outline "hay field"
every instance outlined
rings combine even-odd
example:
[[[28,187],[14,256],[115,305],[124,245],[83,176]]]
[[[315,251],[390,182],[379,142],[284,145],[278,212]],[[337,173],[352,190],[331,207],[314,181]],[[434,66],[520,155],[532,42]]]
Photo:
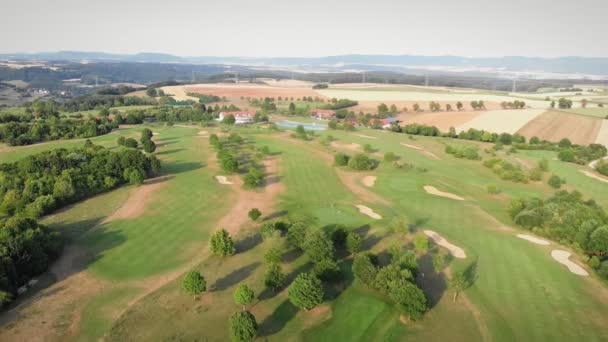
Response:
[[[323,95],[315,91],[310,87],[278,87],[266,85],[252,84],[200,84],[196,85],[182,86],[189,92],[229,97],[250,97],[254,98],[271,97],[289,97],[300,98],[304,96],[323,97]]]
[[[600,129],[604,120],[556,111],[548,111],[530,121],[518,130],[518,133],[529,138],[535,136],[545,140],[556,142],[564,138],[570,139],[573,143],[587,145],[596,142]]]
[[[544,112],[544,110],[538,109],[525,109],[521,110],[500,110],[488,111],[466,123],[455,128],[457,132],[468,130],[470,128],[485,130],[491,132],[502,133],[504,132],[514,134],[522,127],[537,116]]]
[[[599,144],[602,144],[608,146],[608,120],[603,120],[595,142]]]
[[[447,132],[450,127],[456,127],[461,126],[483,114],[485,112],[461,111],[463,112],[454,111],[452,112],[434,112],[412,113],[410,112],[397,114],[396,118],[402,121],[403,125],[416,124],[435,126],[443,132]]]
[[[359,101],[372,101],[395,102],[401,101],[424,102],[434,101],[455,103],[459,101],[467,104],[472,101],[482,100],[487,103],[493,102],[498,103],[505,101],[511,101],[518,100],[519,98],[508,96],[495,95],[479,93],[471,93],[427,92],[421,91],[373,91],[364,89],[350,90],[339,90],[331,89],[318,90],[319,93],[329,98],[346,98]],[[526,104],[533,108],[547,108],[549,105],[547,101],[533,100],[525,100]]]

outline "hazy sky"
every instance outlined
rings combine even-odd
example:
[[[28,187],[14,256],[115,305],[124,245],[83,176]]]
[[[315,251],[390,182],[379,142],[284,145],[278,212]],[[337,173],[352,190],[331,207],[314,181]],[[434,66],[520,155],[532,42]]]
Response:
[[[343,54],[392,54],[490,56],[516,55],[521,56],[608,56],[608,16],[608,2],[604,0],[460,0],[375,0],[371,1],[347,0],[272,1],[268,0],[119,0],[22,0],[16,1],[0,0],[0,52],[27,52],[69,50],[100,51],[121,53],[162,52],[185,56],[319,56]]]

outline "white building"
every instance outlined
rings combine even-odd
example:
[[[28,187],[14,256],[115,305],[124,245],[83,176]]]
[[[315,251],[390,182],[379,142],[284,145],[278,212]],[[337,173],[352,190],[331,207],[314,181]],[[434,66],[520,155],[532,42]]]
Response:
[[[225,117],[229,116],[233,116],[235,119],[235,124],[246,124],[253,123],[254,121],[254,117],[255,113],[254,112],[246,111],[236,111],[234,112],[220,112],[217,120],[219,121],[223,121]]]

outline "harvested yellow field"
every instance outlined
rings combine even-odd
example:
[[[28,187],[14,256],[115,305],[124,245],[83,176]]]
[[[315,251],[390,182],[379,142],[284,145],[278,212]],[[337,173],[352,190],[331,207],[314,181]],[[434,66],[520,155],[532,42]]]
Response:
[[[554,111],[548,111],[536,117],[521,128],[518,133],[528,138],[536,136],[541,139],[556,142],[564,138],[567,138],[576,144],[587,145],[596,142],[597,137],[603,120],[591,117]]]
[[[599,144],[602,144],[608,146],[608,120],[604,119],[602,122],[601,127],[599,131],[595,142]]]
[[[471,128],[499,133],[515,133],[528,123],[539,115],[545,111],[541,109],[524,109],[520,110],[497,110],[485,112],[466,123],[455,128],[457,132],[465,131]]]
[[[375,90],[357,89],[347,90],[331,89],[317,90],[317,92],[328,98],[345,98],[360,101],[374,101],[395,102],[402,101],[425,102],[433,101],[442,102],[455,102],[460,101],[467,105],[472,101],[497,102],[521,100],[521,98],[487,94],[464,93],[440,92],[426,92],[422,91]],[[526,104],[532,108],[545,108],[549,107],[549,103],[545,101],[535,100],[529,100],[525,99]]]

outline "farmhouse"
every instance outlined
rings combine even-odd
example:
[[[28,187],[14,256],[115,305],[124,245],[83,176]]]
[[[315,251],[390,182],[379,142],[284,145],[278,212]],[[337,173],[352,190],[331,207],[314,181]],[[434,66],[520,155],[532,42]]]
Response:
[[[329,120],[333,118],[335,118],[336,112],[333,110],[316,109],[312,109],[311,112],[311,116],[314,118],[324,120]]]
[[[378,120],[383,129],[388,129],[390,128],[392,124],[398,124],[399,122],[399,120],[395,118],[389,117],[387,118]]]
[[[244,124],[253,123],[253,121],[255,113],[250,111],[236,111],[232,112],[220,112],[219,116],[217,120],[221,121],[227,116],[234,116],[235,120],[235,124]]]

